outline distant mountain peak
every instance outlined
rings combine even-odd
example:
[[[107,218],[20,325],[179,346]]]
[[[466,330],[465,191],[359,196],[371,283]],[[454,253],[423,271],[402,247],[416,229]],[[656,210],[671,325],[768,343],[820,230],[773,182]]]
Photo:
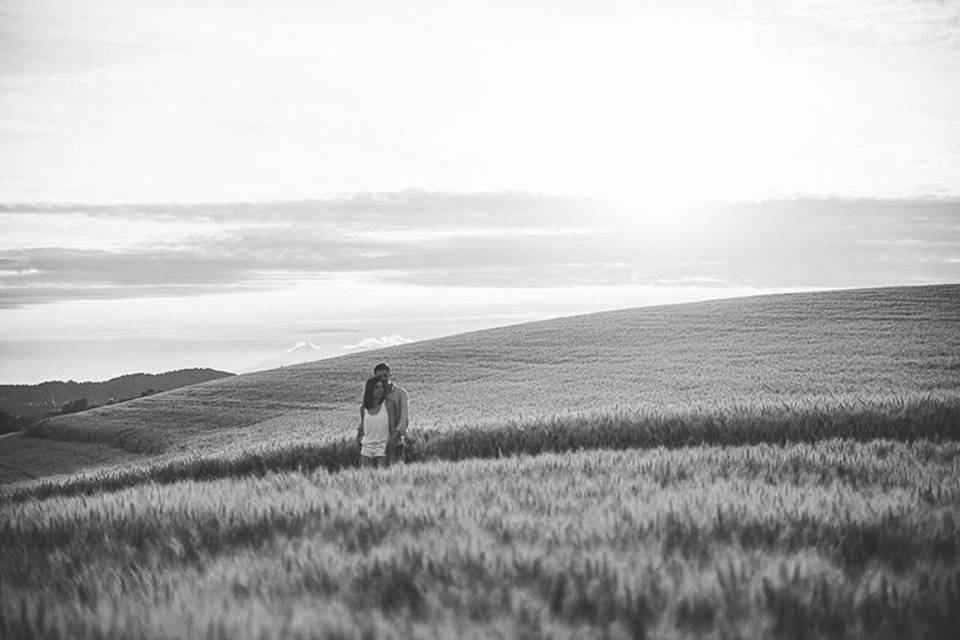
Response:
[[[300,351],[320,351],[319,347],[307,341],[302,341],[297,343],[293,346],[285,350],[284,353],[292,353]]]
[[[325,356],[319,347],[308,341],[301,341],[290,347],[284,350],[276,355],[253,366],[243,370],[243,373],[248,373],[261,371],[310,362],[321,359]]]

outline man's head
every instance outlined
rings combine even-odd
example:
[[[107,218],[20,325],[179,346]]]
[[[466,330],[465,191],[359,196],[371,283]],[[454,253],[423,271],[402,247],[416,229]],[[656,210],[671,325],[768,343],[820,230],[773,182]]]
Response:
[[[390,379],[390,370],[389,366],[385,363],[380,363],[375,366],[374,371],[374,376],[380,379],[385,385],[389,383]]]

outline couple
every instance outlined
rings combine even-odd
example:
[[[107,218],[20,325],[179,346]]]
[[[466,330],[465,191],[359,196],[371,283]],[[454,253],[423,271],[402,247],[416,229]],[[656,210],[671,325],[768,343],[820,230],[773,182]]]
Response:
[[[391,461],[402,460],[404,447],[404,437],[409,423],[407,393],[403,388],[391,382],[391,374],[389,366],[385,363],[379,363],[374,369],[374,376],[366,382],[360,414],[360,422],[357,438],[360,449],[360,467],[384,467],[389,465]]]

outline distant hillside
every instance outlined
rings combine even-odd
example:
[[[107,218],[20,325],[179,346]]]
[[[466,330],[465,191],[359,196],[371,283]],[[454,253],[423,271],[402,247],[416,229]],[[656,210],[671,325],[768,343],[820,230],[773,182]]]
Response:
[[[377,362],[387,360],[410,399],[412,429],[484,428],[512,421],[586,413],[642,410],[660,412],[718,408],[758,407],[775,412],[836,401],[867,402],[960,392],[960,284],[771,295],[596,313],[462,334],[219,380],[121,404],[46,420],[33,434],[63,440],[102,443],[130,453],[165,453],[207,451],[269,443],[323,443],[354,434],[363,384]]]
[[[50,381],[34,385],[0,385],[0,409],[13,416],[40,417],[60,410],[64,405],[86,399],[90,405],[103,405],[139,397],[143,395],[166,391],[230,376],[235,374],[211,369],[193,368],[157,374],[138,373],[121,376],[103,382]]]

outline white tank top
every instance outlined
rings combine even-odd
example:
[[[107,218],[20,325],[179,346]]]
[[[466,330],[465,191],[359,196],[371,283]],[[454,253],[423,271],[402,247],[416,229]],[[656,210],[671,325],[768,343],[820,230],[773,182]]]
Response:
[[[382,404],[378,413],[372,414],[364,407],[364,431],[361,443],[362,447],[361,453],[370,457],[386,456],[386,447],[389,436],[389,418],[386,406]]]

